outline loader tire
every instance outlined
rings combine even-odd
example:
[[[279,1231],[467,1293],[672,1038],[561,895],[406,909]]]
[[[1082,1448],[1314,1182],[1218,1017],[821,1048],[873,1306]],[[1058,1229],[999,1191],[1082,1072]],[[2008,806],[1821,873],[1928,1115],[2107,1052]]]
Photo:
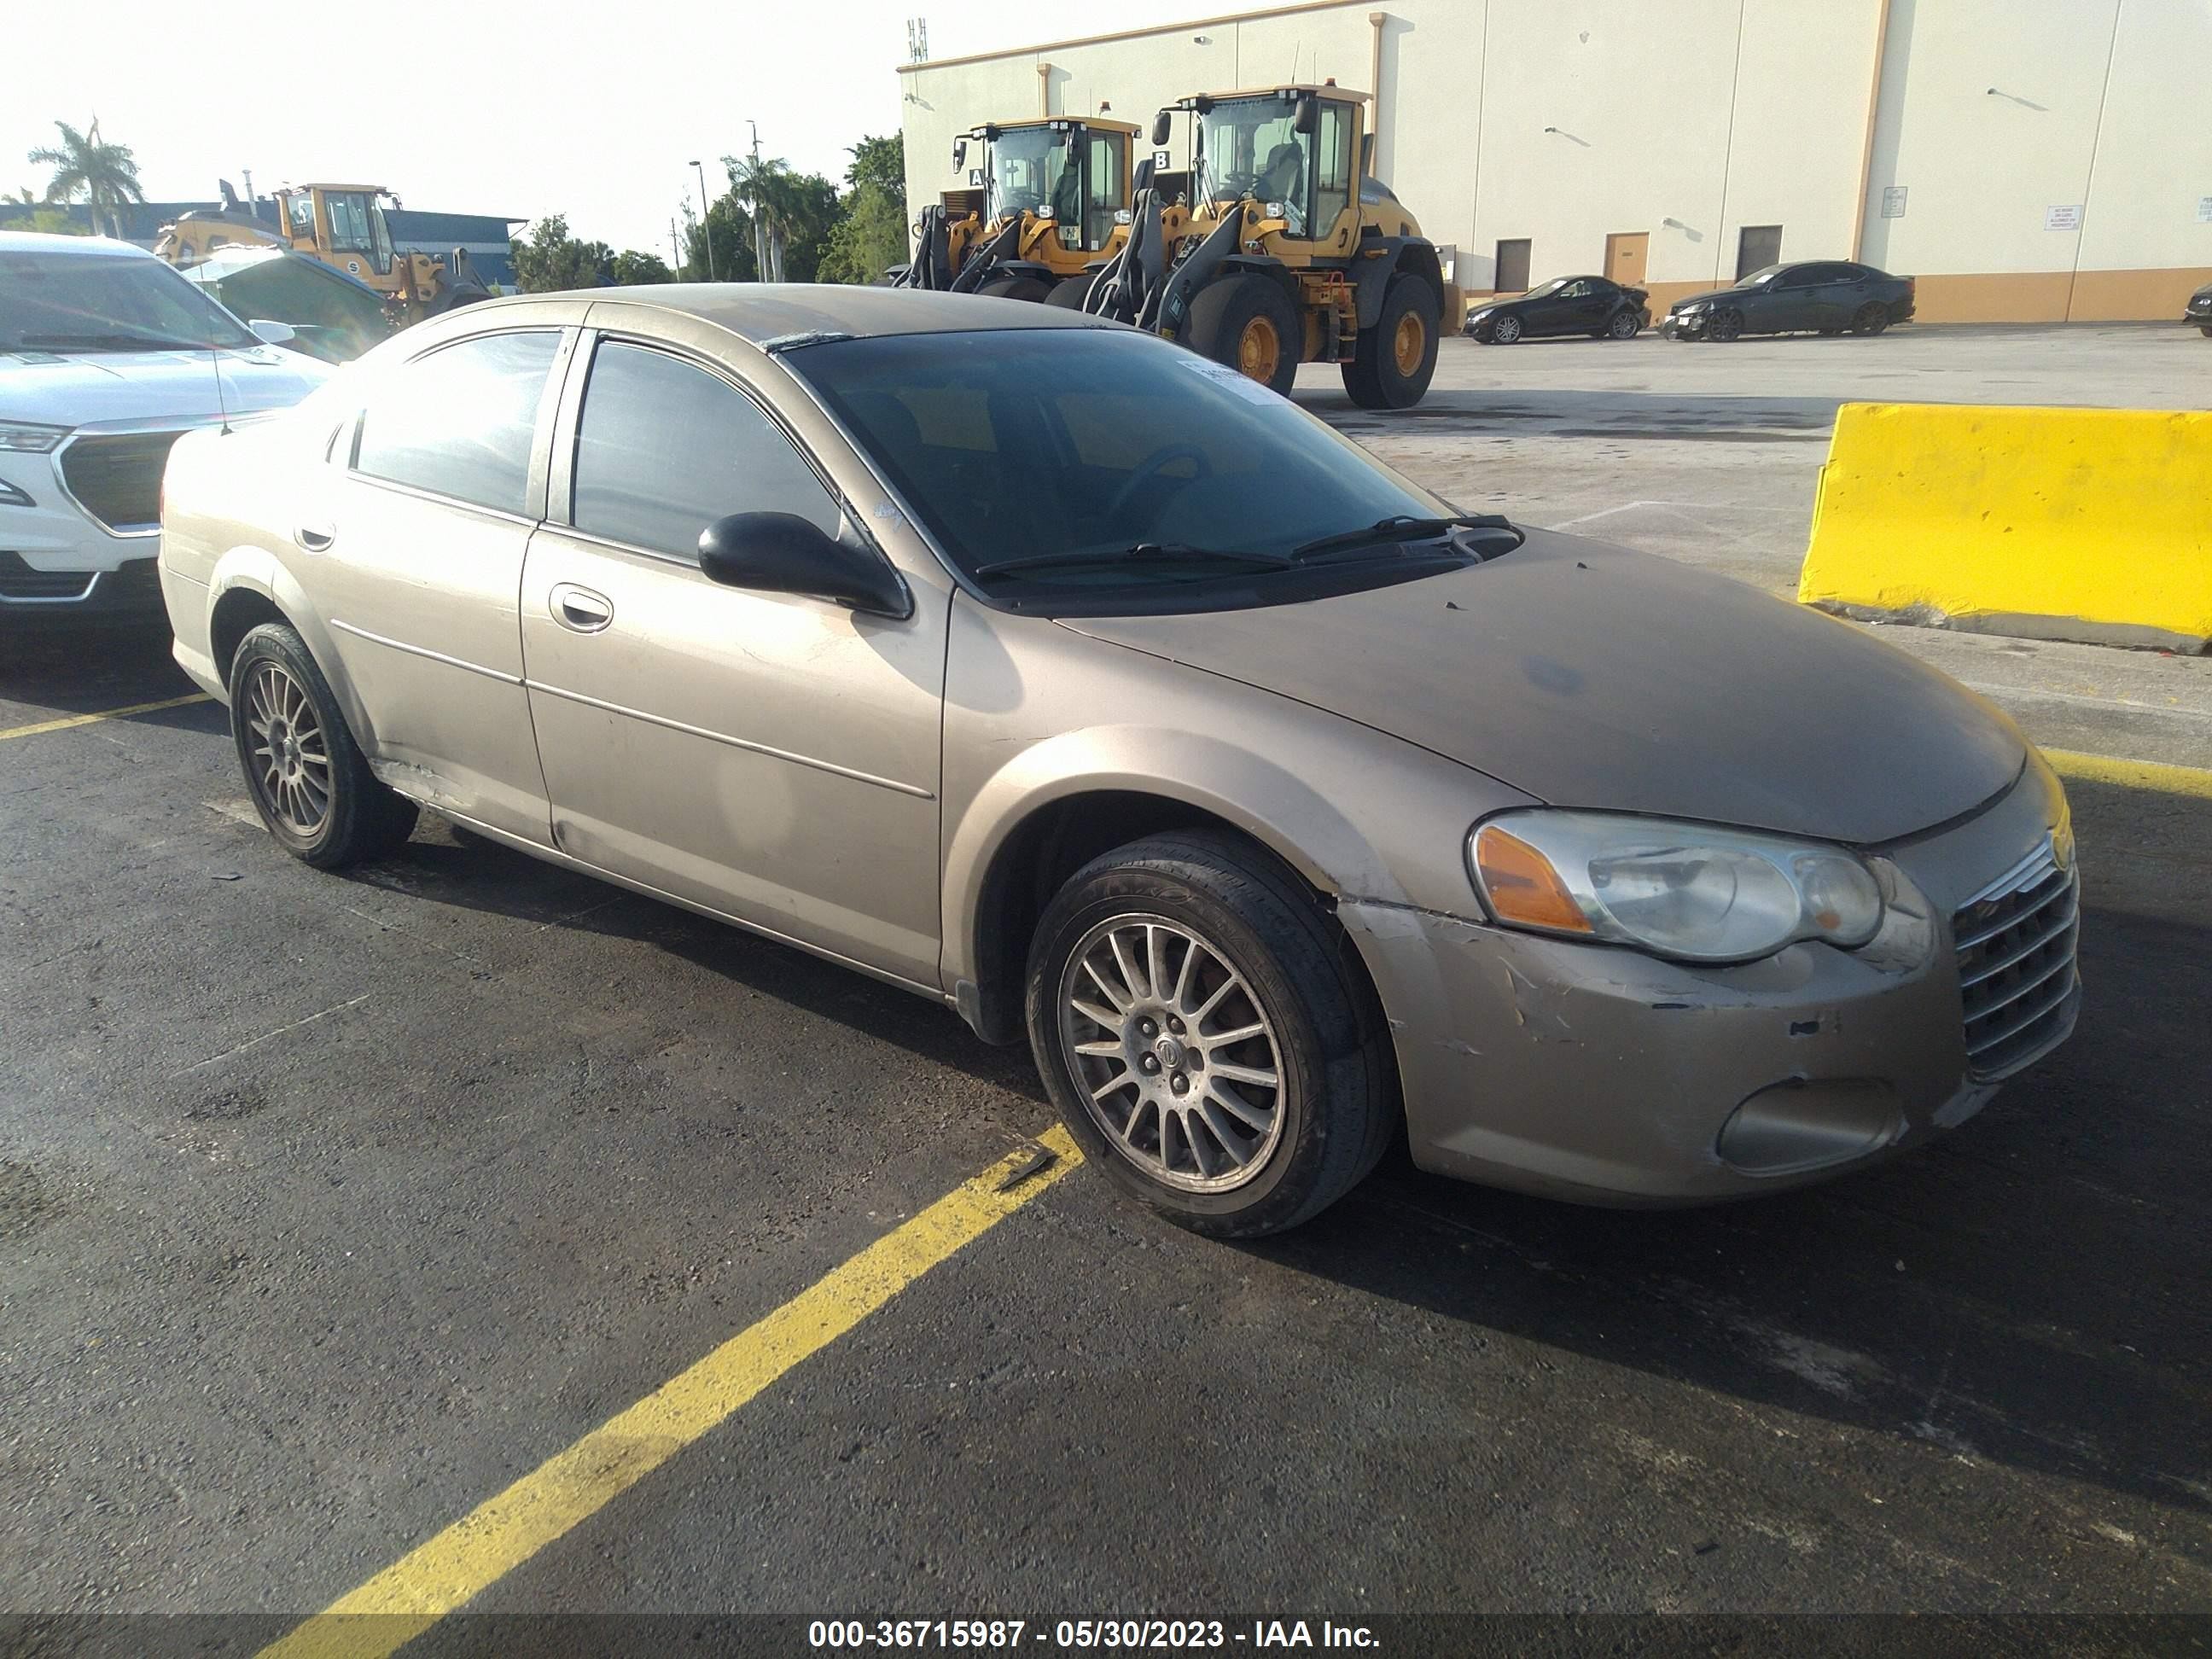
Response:
[[[980,295],[1036,303],[1046,301],[1053,290],[1046,283],[1033,277],[1016,276],[991,280],[980,285],[975,291]]]
[[[1192,302],[1182,335],[1183,343],[1211,360],[1234,368],[1283,396],[1290,393],[1303,351],[1304,329],[1297,306],[1274,281],[1253,272],[1231,272],[1204,287]]]
[[[1437,356],[1440,306],[1437,291],[1425,278],[1407,270],[1391,277],[1376,325],[1360,331],[1353,362],[1341,365],[1344,388],[1357,405],[1370,409],[1405,409],[1420,402],[1432,380]]]
[[[1096,273],[1086,272],[1081,275],[1064,278],[1053,287],[1044,301],[1047,305],[1059,308],[1081,310],[1096,279]]]

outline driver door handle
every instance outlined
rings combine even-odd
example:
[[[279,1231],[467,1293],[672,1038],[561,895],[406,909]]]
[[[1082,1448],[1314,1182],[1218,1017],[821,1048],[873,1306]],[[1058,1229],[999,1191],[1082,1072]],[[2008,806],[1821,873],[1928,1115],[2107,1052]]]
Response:
[[[549,595],[549,609],[556,622],[573,631],[589,634],[604,630],[611,623],[614,613],[611,603],[605,596],[573,583],[563,582],[554,585]]]

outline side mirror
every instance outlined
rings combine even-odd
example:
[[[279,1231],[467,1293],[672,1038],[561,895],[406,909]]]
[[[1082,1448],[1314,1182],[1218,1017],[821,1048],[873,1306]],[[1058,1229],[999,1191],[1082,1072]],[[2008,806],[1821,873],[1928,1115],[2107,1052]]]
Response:
[[[964,167],[968,149],[967,141],[964,137],[955,141],[952,151],[952,170],[957,173]]]
[[[1171,112],[1163,108],[1156,113],[1151,130],[1151,142],[1155,148],[1169,144],[1171,133]]]
[[[798,594],[830,599],[873,614],[903,619],[912,613],[912,600],[898,574],[873,553],[836,540],[809,520],[788,513],[757,512],[728,515],[713,521],[700,535],[697,550],[701,570],[716,583],[751,591]]]
[[[276,345],[290,343],[296,337],[296,330],[290,325],[272,319],[255,319],[248,322],[248,329],[264,343]]]
[[[1316,132],[1318,123],[1318,101],[1310,94],[1300,94],[1297,101],[1294,117],[1294,131],[1302,135],[1310,136]]]

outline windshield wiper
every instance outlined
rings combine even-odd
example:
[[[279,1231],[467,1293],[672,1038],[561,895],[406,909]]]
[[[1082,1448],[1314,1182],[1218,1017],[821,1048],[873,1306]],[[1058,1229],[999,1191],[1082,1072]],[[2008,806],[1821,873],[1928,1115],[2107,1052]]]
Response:
[[[979,579],[1034,569],[1118,563],[1170,562],[1206,559],[1273,568],[1288,568],[1294,561],[1282,555],[1235,550],[1206,549],[1180,544],[1140,543],[1125,548],[1084,550],[1027,556],[996,562],[978,568],[973,574]]]
[[[20,346],[33,349],[68,349],[107,350],[204,350],[239,349],[234,343],[167,339],[119,332],[70,334],[67,333],[27,334],[19,337]]]
[[[1444,518],[1422,518],[1411,515],[1392,515],[1366,527],[1322,537],[1296,547],[1290,556],[1293,562],[1308,562],[1321,556],[1357,549],[1436,539],[1460,529],[1510,532],[1515,546],[1519,545],[1522,533],[1500,514],[1469,514]]]

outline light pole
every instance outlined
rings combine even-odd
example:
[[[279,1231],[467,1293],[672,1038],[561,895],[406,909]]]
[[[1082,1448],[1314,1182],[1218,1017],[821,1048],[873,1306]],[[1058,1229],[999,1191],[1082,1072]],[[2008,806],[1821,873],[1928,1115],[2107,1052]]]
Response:
[[[702,232],[706,248],[709,282],[717,281],[711,231],[711,203],[708,194],[702,163],[695,158],[690,163],[697,171],[702,196]]]

